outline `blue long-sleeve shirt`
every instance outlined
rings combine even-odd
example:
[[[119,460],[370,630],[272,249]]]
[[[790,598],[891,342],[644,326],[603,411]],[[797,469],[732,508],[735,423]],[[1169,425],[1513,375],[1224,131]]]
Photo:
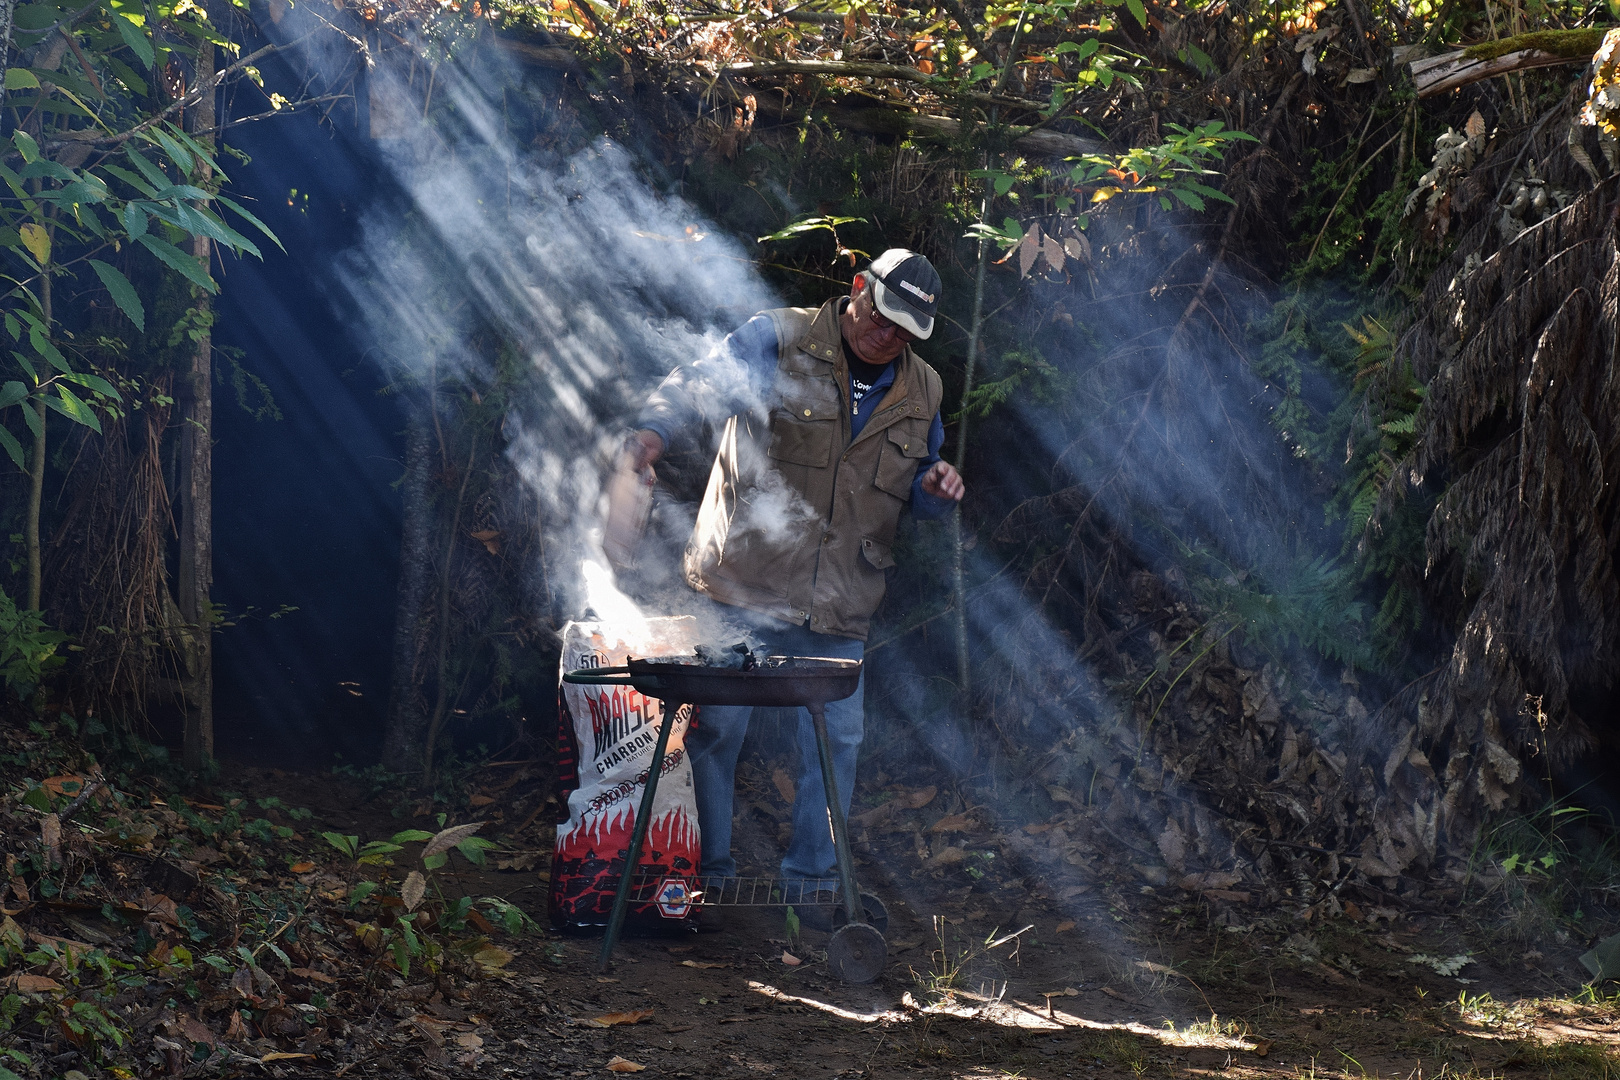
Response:
[[[778,362],[778,348],[775,327],[769,316],[757,315],[728,336],[722,346],[745,370],[752,390],[758,397],[771,385]],[[923,475],[942,458],[938,455],[944,439],[942,420],[937,410],[930,424],[927,455],[921,459],[911,487],[911,510],[916,519],[934,519],[944,516],[956,505],[954,500],[928,494],[922,487]],[[856,405],[851,418],[851,439],[857,437],[880,405],[894,379],[894,365],[888,364],[867,394]],[[674,421],[697,422],[698,416],[682,418],[671,416],[667,407],[658,412],[644,411],[637,426],[658,433],[666,448],[674,445],[677,425]],[[693,395],[684,395],[689,403]],[[736,411],[728,406],[728,413]]]

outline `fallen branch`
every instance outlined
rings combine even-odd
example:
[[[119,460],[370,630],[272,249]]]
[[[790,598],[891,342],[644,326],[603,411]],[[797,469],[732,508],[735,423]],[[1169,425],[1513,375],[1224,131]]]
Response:
[[[952,118],[878,108],[864,109],[830,107],[825,110],[828,119],[838,126],[867,133],[957,139],[962,136],[962,123]],[[1039,157],[1061,158],[1103,152],[1106,148],[1100,141],[1066,133],[1017,125],[1005,129],[1012,145],[1024,154]]]
[[[1535,32],[1483,43],[1462,50],[1410,62],[1409,66],[1420,99],[1499,75],[1542,67],[1576,63],[1589,63],[1609,28],[1584,28],[1573,30]]]

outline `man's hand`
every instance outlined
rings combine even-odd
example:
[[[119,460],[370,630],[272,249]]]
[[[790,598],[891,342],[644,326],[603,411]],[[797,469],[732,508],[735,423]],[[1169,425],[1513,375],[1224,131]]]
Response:
[[[921,486],[923,491],[932,496],[961,501],[965,493],[965,486],[960,475],[954,467],[942,460],[934,464],[923,477]]]
[[[663,439],[654,431],[643,429],[636,432],[626,441],[626,452],[631,456],[633,468],[639,472],[653,465],[661,456],[664,450]]]

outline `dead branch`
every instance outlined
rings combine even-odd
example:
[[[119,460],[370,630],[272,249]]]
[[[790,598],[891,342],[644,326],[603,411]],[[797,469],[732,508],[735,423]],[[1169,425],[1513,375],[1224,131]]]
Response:
[[[1410,62],[1409,66],[1420,99],[1502,74],[1549,66],[1576,63],[1590,63],[1608,28],[1582,28],[1563,31],[1541,31],[1479,44],[1466,49]]]

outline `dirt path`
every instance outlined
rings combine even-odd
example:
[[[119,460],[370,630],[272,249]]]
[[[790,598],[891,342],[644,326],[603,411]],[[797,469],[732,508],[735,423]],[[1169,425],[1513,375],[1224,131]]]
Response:
[[[987,852],[995,824],[967,815],[963,833],[916,828],[921,820],[950,821],[949,807],[906,808],[907,794],[886,814],[866,813],[858,844],[862,885],[884,897],[890,912],[888,968],[874,984],[849,987],[829,978],[824,963],[825,935],[809,931],[790,941],[783,913],[769,908],[731,909],[724,932],[623,942],[610,975],[596,973],[598,941],[544,933],[501,942],[516,955],[501,975],[448,994],[432,978],[398,979],[363,1032],[376,1048],[343,1071],[349,1076],[599,1076],[617,1070],[675,1077],[1103,1077],[1532,1076],[1565,1079],[1620,1076],[1620,1007],[1598,995],[1576,1004],[1585,976],[1575,959],[1586,944],[1571,940],[1508,944],[1504,935],[1435,910],[1417,889],[1413,902],[1301,904],[1290,910],[1263,910],[1241,892],[1194,893],[1147,884],[1128,856],[1101,845],[1054,876],[1025,873],[1015,845],[993,859],[939,855],[951,849]],[[411,814],[320,778],[240,772],[237,784],[312,806],[318,825],[380,835],[410,824]],[[448,893],[505,897],[544,922],[548,833],[533,823],[522,835],[501,836],[510,870],[454,871],[441,876]],[[785,799],[771,800],[768,776],[757,770],[742,777],[738,845],[742,858],[764,873],[773,859]],[[489,807],[507,819],[531,816],[521,797]],[[1044,832],[999,828],[1034,843]]]

